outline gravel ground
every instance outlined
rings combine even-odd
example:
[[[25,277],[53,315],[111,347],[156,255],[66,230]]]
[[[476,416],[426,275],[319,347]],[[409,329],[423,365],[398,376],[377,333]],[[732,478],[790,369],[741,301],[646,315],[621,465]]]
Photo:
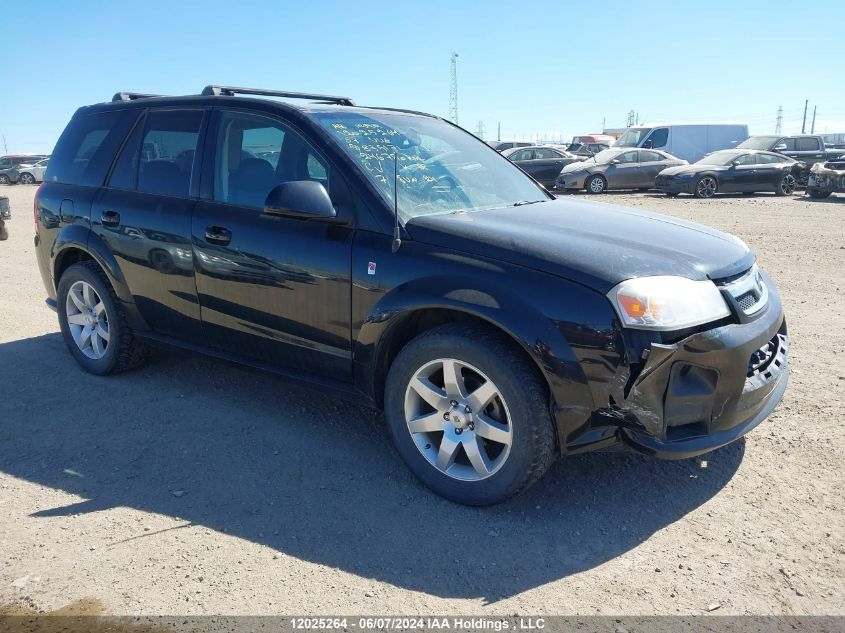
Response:
[[[95,605],[111,614],[697,614],[718,608],[718,614],[845,614],[845,542],[842,468],[845,446],[841,412],[845,398],[845,198],[722,197],[714,200],[669,199],[650,194],[606,194],[600,201],[648,208],[713,225],[744,238],[781,287],[791,333],[791,384],[784,401],[769,420],[743,440],[697,461],[663,462],[627,453],[592,454],[560,460],[538,486],[507,504],[481,510],[456,506],[423,489],[393,453],[381,415],[250,371],[207,359],[160,353],[142,369],[110,379],[83,374],[62,345],[55,314],[46,307],[32,248],[32,186],[0,187],[11,200],[10,240],[0,243],[0,378],[0,604],[53,611],[71,604]]]

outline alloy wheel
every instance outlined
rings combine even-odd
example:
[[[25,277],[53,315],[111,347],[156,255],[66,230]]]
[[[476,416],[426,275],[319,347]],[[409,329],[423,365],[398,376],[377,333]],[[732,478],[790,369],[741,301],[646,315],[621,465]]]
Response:
[[[699,181],[696,188],[700,198],[711,198],[716,193],[717,187],[716,180],[710,176],[706,176]]]
[[[7,175],[3,174],[5,175],[0,175],[0,184],[8,184],[11,182],[10,181]]]
[[[34,177],[31,175],[27,173],[20,175],[20,182],[23,184],[33,184],[34,182]]]
[[[465,362],[450,358],[441,358],[426,363],[414,373],[406,389],[404,411],[407,428],[417,448],[429,463],[442,473],[454,479],[465,481],[479,481],[496,473],[506,463],[513,441],[513,429],[510,414],[501,392],[491,379],[478,369]]]
[[[108,316],[105,305],[97,292],[92,285],[84,281],[77,281],[68,290],[65,308],[68,326],[73,339],[79,349],[88,357],[95,360],[102,358],[106,353],[110,338]]]
[[[602,193],[605,187],[603,179],[599,177],[595,177],[590,180],[589,184],[589,188],[592,193]]]
[[[779,187],[782,194],[787,195],[791,195],[794,191],[796,187],[796,181],[794,177],[790,174],[786,174],[781,180]]]

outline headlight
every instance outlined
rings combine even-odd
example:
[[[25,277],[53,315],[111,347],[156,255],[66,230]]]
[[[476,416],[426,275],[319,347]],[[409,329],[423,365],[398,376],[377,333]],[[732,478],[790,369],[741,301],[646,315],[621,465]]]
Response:
[[[655,276],[630,279],[619,284],[607,294],[625,326],[629,328],[664,331],[677,330],[714,321],[731,315],[728,307],[717,287],[710,280],[694,281],[683,277],[667,276]]]

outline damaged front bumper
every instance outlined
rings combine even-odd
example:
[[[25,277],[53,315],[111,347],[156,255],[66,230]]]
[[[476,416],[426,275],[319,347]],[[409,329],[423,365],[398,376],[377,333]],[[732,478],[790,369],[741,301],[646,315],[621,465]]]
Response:
[[[779,296],[772,284],[767,307],[754,320],[726,325],[692,335],[672,344],[651,344],[647,357],[635,377],[628,376],[615,390],[612,409],[602,413],[619,421],[618,437],[637,450],[662,458],[673,459],[692,457],[723,446],[743,436],[766,418],[781,400],[788,382],[788,336]]]
[[[807,188],[826,193],[841,192],[845,192],[845,170],[830,169],[825,167],[820,164],[815,164],[808,177]]]

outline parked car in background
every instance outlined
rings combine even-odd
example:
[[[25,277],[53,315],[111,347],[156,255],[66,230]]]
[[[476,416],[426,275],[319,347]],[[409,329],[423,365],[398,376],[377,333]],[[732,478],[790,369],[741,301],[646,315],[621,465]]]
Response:
[[[18,173],[17,180],[22,184],[32,184],[42,182],[45,171],[49,162],[49,158],[46,158],[32,164],[20,164],[17,168]]]
[[[654,150],[646,150],[614,147],[603,151],[588,160],[570,164],[563,168],[556,180],[554,188],[559,191],[584,189],[589,193],[598,194],[611,189],[637,189],[646,190],[654,187],[656,175],[668,167],[686,165],[687,161],[679,159],[665,152]]]
[[[534,146],[523,148],[514,148],[504,151],[503,155],[549,189],[554,187],[557,176],[566,165],[582,160],[558,146]]]
[[[31,155],[11,154],[9,155],[0,156],[0,184],[12,184],[17,182],[18,178],[18,172],[16,168],[21,164],[31,164],[47,157],[46,155]]]
[[[739,123],[657,123],[632,126],[615,142],[614,147],[637,147],[647,149],[658,149],[690,162],[696,161],[709,153],[719,150],[733,148],[748,137],[748,125]]]
[[[718,193],[752,193],[760,191],[772,191],[777,195],[787,195],[792,194],[797,185],[797,179],[805,167],[804,164],[777,153],[764,151],[741,149],[731,149],[712,153],[693,164],[667,169],[658,174],[655,185],[656,189],[671,195],[682,193],[688,193],[700,198],[709,198]]]
[[[746,149],[765,150],[779,153],[804,163],[807,167],[798,179],[801,186],[805,186],[812,166],[842,156],[843,150],[827,149],[821,136],[801,134],[788,136],[778,135],[759,135],[750,137],[738,145],[737,148]]]
[[[587,143],[583,144],[579,143],[573,143],[566,147],[567,151],[571,153],[582,160],[589,158],[600,152],[610,148],[612,144],[598,143]]]
[[[612,146],[615,141],[614,137],[602,134],[595,134],[591,135],[584,135],[574,136],[571,142],[567,147],[568,151],[578,156],[588,158]]]
[[[490,146],[497,151],[501,152],[505,150],[517,147],[525,147],[532,146],[533,143],[525,141],[486,141]]]
[[[820,199],[829,197],[832,193],[845,193],[845,156],[841,156],[823,163],[819,162],[813,165],[809,172],[806,192],[812,198]]]

